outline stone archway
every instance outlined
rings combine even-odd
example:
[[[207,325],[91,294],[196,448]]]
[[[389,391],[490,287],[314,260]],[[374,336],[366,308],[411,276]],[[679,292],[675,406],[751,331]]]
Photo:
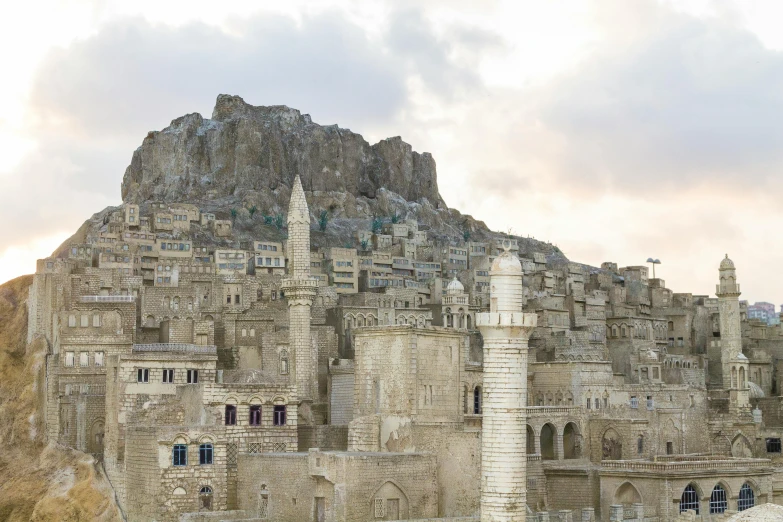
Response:
[[[104,426],[105,424],[103,419],[97,419],[91,424],[90,431],[87,447],[89,453],[94,454],[103,454],[104,440]]]
[[[622,440],[619,434],[614,429],[610,428],[604,433],[602,440],[602,460],[622,460]]]
[[[581,455],[581,448],[580,435],[577,426],[572,422],[568,422],[565,427],[563,433],[563,453],[565,459],[578,459]]]
[[[540,436],[541,460],[552,460],[556,459],[555,439],[557,435],[555,426],[550,423],[546,423],[541,430]]]
[[[618,505],[630,506],[634,504],[642,503],[642,498],[637,488],[629,482],[625,482],[615,491],[613,504]]]

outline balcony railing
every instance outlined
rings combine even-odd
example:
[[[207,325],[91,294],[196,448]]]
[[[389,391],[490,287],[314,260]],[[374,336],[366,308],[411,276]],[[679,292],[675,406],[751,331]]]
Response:
[[[753,459],[711,460],[694,459],[692,460],[669,462],[658,462],[639,460],[628,460],[604,461],[600,464],[606,469],[618,469],[632,471],[641,471],[662,472],[711,470],[759,468],[772,467],[770,459]]]
[[[131,302],[135,301],[136,297],[131,295],[84,295],[79,297],[79,302],[90,303],[108,303],[127,302]]]
[[[133,352],[175,352],[188,353],[211,354],[217,354],[217,347],[213,345],[198,345],[183,343],[152,343],[150,344],[133,344]]]

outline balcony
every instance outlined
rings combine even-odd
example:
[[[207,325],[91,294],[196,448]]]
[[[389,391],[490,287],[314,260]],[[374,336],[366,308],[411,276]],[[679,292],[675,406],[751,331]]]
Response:
[[[79,297],[79,302],[86,303],[108,303],[131,302],[135,301],[136,297],[131,295],[85,295]]]
[[[182,343],[153,343],[151,344],[134,344],[132,350],[134,352],[139,353],[162,352],[206,354],[217,355],[216,346],[212,345],[198,345]]]

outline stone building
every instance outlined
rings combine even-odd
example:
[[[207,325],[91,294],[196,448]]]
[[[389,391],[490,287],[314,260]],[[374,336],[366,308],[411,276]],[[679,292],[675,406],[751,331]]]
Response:
[[[361,248],[312,247],[309,234],[314,223],[300,179],[289,180],[292,190],[285,235],[235,241],[233,223],[193,204],[161,202],[123,205],[53,256],[39,261],[28,301],[29,339],[44,337],[50,349],[44,366],[47,439],[96,455],[104,467],[128,521],[243,520],[263,521],[470,520],[716,520],[765,502],[783,503],[783,404],[778,396],[783,362],[783,331],[778,323],[753,318],[740,300],[737,268],[727,256],[719,265],[716,297],[674,292],[642,266],[619,267],[610,261],[595,269],[525,249],[515,238],[444,241],[412,219],[385,223],[382,229],[358,231]]]

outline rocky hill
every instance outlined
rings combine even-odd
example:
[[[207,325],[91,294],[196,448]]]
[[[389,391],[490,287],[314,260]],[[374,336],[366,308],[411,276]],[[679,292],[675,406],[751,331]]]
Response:
[[[26,302],[32,277],[24,276],[0,285],[0,520],[8,522],[35,522],[120,521],[121,517],[108,482],[91,456],[54,444],[45,445],[43,438],[43,382],[44,358],[47,348],[45,340],[37,339],[27,345],[27,311]]]
[[[430,231],[430,237],[439,243],[459,243],[468,237],[478,242],[506,235],[490,231],[484,223],[448,207],[439,193],[435,160],[430,153],[417,153],[399,137],[389,138],[371,146],[361,135],[335,125],[323,126],[313,123],[309,115],[284,106],[254,107],[238,96],[218,95],[211,120],[194,113],[176,119],[164,130],[150,132],[133,155],[122,182],[122,201],[144,205],[151,202],[192,203],[223,218],[234,220],[235,239],[279,239],[283,235],[271,225],[269,218],[285,214],[294,177],[300,174],[307,196],[314,224],[325,212],[329,223],[324,232],[313,234],[314,246],[359,246],[355,236],[356,230],[370,230],[374,219],[384,220],[413,218]],[[521,252],[543,252],[555,258],[565,259],[554,245],[518,237]],[[196,239],[209,244],[213,238],[196,230]]]

